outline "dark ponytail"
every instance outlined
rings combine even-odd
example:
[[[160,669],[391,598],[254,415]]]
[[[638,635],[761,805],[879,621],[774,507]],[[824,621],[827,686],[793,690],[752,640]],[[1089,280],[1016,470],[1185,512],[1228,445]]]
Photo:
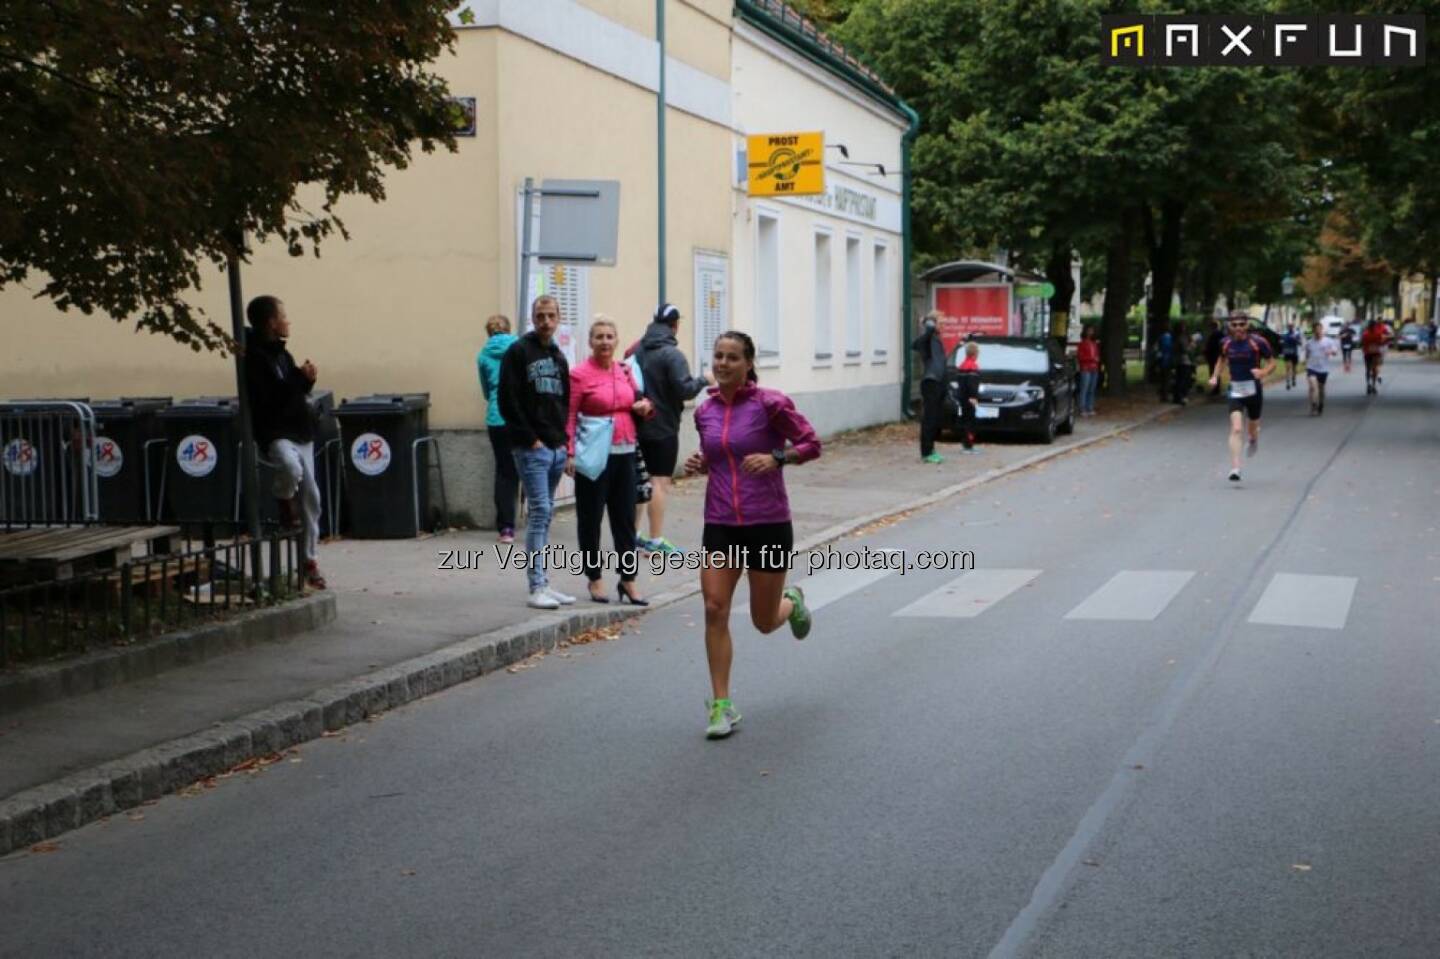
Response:
[[[752,383],[758,383],[758,375],[755,368],[756,350],[753,340],[748,334],[737,330],[730,330],[719,335],[716,340],[717,345],[720,340],[729,339],[741,343],[743,355],[751,365],[747,375],[747,380]]]

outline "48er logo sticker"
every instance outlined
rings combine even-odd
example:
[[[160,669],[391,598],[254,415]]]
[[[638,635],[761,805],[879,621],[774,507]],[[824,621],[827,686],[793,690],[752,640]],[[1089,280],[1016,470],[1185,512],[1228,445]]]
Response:
[[[384,438],[372,432],[366,432],[357,437],[351,447],[352,462],[358,471],[367,476],[376,476],[386,471],[391,461],[391,448]]]
[[[22,437],[12,438],[3,448],[3,461],[6,471],[15,476],[25,477],[31,475],[39,466],[39,454],[35,447],[26,439]]]
[[[212,473],[218,463],[218,450],[211,440],[202,435],[192,434],[182,439],[176,450],[177,464],[186,475],[196,478],[202,478]]]

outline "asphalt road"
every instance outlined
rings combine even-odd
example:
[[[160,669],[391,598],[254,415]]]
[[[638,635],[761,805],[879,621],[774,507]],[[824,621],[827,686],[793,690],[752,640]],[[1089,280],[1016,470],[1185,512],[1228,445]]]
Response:
[[[1325,417],[1307,417],[1303,393],[1269,390],[1261,446],[1240,485],[1225,482],[1224,407],[1209,406],[983,488],[840,545],[843,549],[973,550],[975,570],[821,573],[809,590],[822,603],[810,640],[759,636],[738,620],[734,699],[746,718],[729,741],[703,740],[705,679],[699,599],[652,614],[635,633],[548,656],[531,669],[484,678],[297,751],[284,762],[68,835],[53,852],[0,859],[0,956],[634,956],[1437,957],[1440,946],[1440,363],[1392,362],[1379,398],[1363,398],[1359,373],[1336,377]]]

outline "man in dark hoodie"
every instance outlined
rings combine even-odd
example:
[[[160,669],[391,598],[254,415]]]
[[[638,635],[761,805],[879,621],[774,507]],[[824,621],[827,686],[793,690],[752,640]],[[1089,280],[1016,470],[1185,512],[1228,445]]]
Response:
[[[545,555],[549,540],[554,494],[564,470],[567,456],[567,425],[570,383],[568,362],[553,338],[559,323],[559,305],[555,298],[544,294],[532,302],[532,327],[506,350],[500,362],[499,401],[501,414],[508,428],[511,446],[527,502],[526,549],[530,556],[527,571],[530,607],[553,609],[576,602],[574,597],[549,587]]]
[[[687,360],[678,346],[677,331],[681,315],[677,307],[668,303],[660,306],[635,350],[635,356],[641,368],[644,392],[654,407],[654,415],[638,423],[639,446],[647,470],[652,478],[653,490],[648,509],[650,537],[636,537],[640,546],[651,551],[674,552],[679,548],[662,536],[666,499],[678,459],[680,417],[685,403],[715,381],[711,375],[691,376]]]
[[[942,412],[946,374],[946,358],[942,337],[938,330],[939,314],[932,312],[923,317],[921,334],[912,341],[912,350],[919,354],[921,377],[920,451],[922,462],[933,464],[943,463],[944,459],[935,449],[935,442],[941,428]]]
[[[314,464],[314,422],[307,398],[318,376],[315,365],[308,359],[298,367],[285,345],[291,329],[283,303],[272,295],[253,298],[245,310],[251,330],[245,342],[244,362],[254,441],[267,458],[276,464],[273,492],[279,501],[282,523],[290,527],[299,520],[303,530],[299,545],[303,574],[308,586],[323,590],[326,584],[317,566],[320,499]]]

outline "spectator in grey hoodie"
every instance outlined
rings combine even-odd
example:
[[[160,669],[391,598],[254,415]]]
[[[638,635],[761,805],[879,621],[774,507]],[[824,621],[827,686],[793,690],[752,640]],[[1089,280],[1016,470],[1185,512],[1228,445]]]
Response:
[[[653,491],[648,507],[650,537],[636,536],[640,547],[653,551],[673,552],[679,549],[663,537],[666,498],[678,460],[678,438],[680,419],[685,402],[693,398],[715,380],[712,375],[692,376],[685,356],[678,346],[677,331],[681,314],[676,306],[666,303],[657,308],[652,322],[634,349],[634,354],[642,373],[644,393],[654,407],[653,416],[638,423],[639,446],[646,468],[652,477]]]

